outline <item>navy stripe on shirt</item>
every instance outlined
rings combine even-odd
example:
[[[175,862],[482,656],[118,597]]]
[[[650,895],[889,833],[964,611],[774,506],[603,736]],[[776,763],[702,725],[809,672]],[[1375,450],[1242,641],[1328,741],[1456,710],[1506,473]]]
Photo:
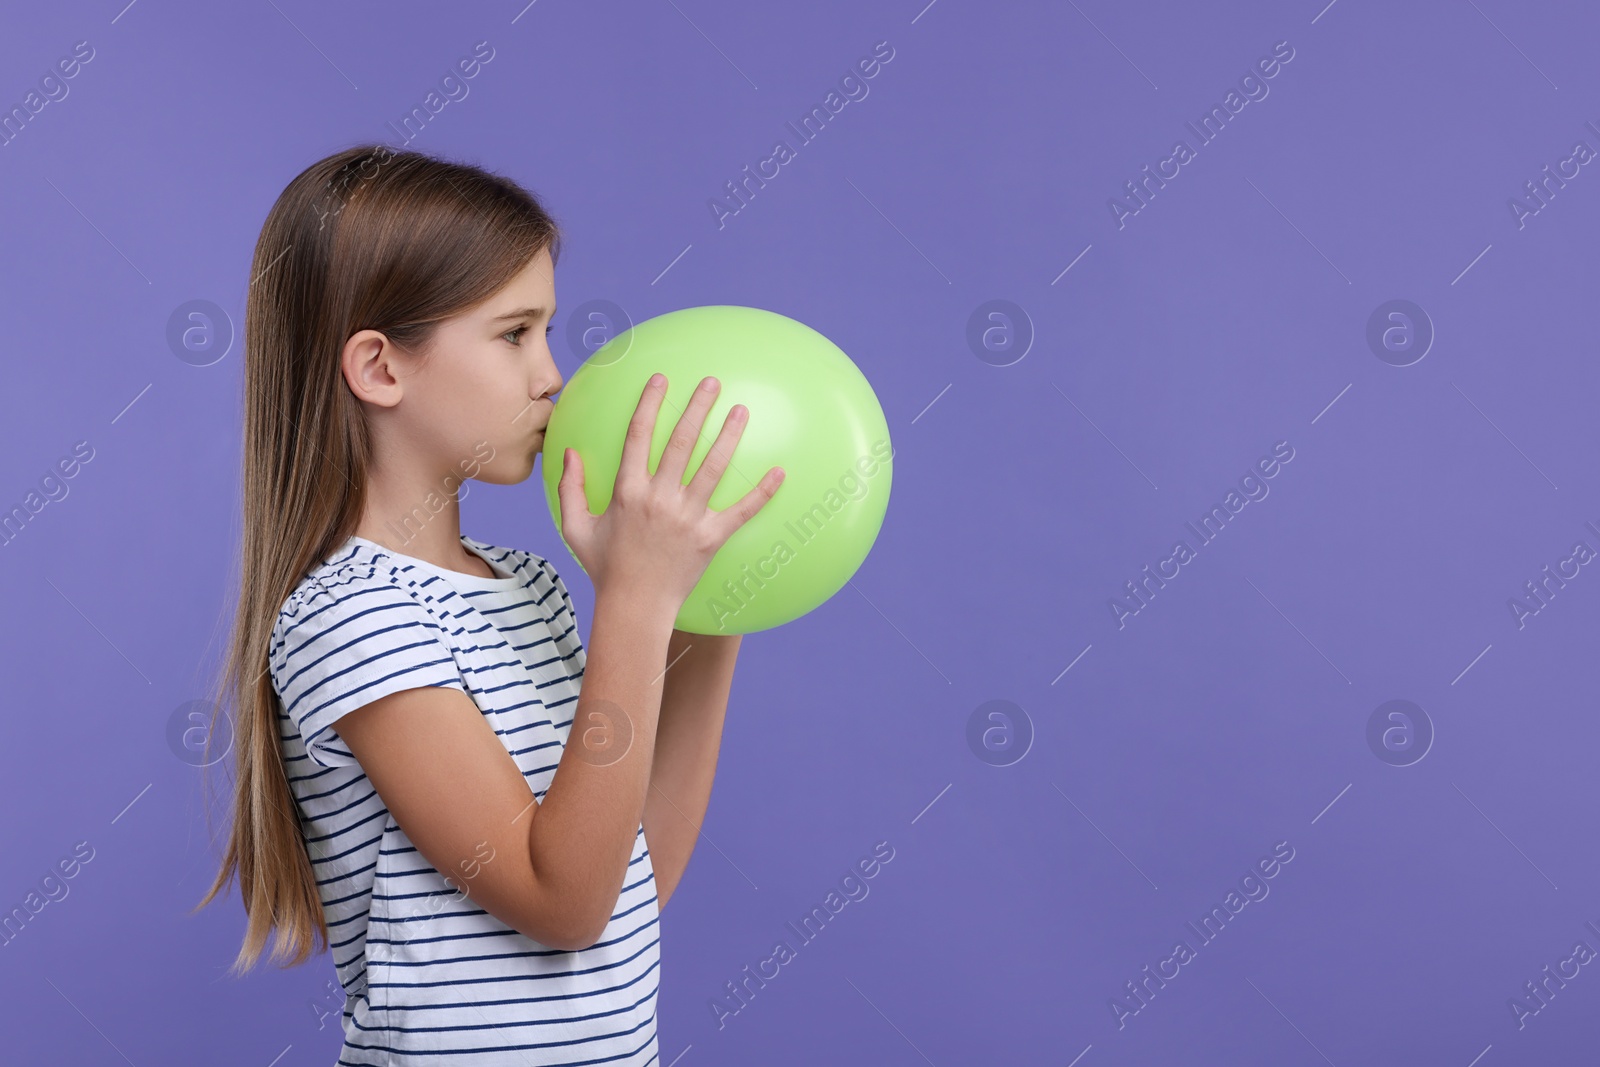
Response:
[[[477,1067],[526,1064],[528,1050],[562,1051],[561,1063],[640,1066],[658,1061],[655,1020],[659,949],[659,903],[642,826],[636,832],[627,877],[606,929],[594,945],[572,953],[540,944],[465,901],[457,888],[424,860],[394,820],[336,731],[339,717],[391,693],[418,687],[457,687],[473,699],[538,800],[549,790],[569,733],[586,661],[571,597],[548,559],[463,538],[462,545],[490,562],[499,579],[448,571],[354,537],[308,574],[283,605],[273,630],[268,665],[278,697],[281,747],[317,880],[338,973],[348,998],[341,1063],[451,1062]],[[556,1028],[567,1040],[529,1044],[538,1028]],[[519,984],[539,995],[506,997]]]

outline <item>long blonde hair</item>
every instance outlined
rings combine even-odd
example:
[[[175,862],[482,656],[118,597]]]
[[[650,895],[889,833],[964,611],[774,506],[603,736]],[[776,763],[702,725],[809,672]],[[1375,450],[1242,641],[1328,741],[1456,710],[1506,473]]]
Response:
[[[290,967],[329,947],[326,921],[280,746],[280,703],[267,671],[271,634],[280,608],[309,571],[343,544],[360,523],[371,447],[361,406],[342,377],[341,354],[346,340],[358,330],[375,329],[406,351],[425,351],[437,323],[492,296],[546,247],[558,258],[561,231],[534,196],[510,180],[480,168],[374,144],[348,148],[310,165],[289,183],[266,216],[254,253],[244,322],[244,422],[239,597],[228,650],[215,690],[216,717],[233,709],[234,767],[230,835],[215,881],[195,910],[209,903],[237,877],[248,925],[231,973],[241,974],[258,963],[270,935],[273,961]],[[215,717],[206,743],[218,732]]]

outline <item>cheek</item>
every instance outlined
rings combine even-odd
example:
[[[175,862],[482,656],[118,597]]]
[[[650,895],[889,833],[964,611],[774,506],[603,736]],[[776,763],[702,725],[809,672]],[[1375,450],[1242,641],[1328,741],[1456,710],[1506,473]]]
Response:
[[[510,372],[512,365],[505,355],[490,347],[472,354],[473,358],[462,360],[449,368],[448,380],[440,381],[437,386],[453,410],[468,418],[478,418],[486,422],[493,421],[506,402],[505,398],[511,386]]]
[[[477,440],[494,440],[505,431],[495,426],[501,419],[498,413],[506,401],[496,395],[505,388],[488,370],[493,352],[471,353],[474,358],[439,360],[425,369],[412,383],[417,400],[418,432],[433,439],[437,448],[459,454]]]

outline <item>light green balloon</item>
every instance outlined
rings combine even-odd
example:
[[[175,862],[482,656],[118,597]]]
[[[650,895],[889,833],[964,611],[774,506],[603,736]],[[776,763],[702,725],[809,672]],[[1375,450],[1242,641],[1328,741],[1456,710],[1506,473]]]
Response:
[[[599,515],[610,503],[627,427],[650,375],[659,371],[669,379],[646,465],[653,474],[679,418],[700,381],[710,375],[722,384],[685,469],[683,485],[690,481],[709,452],[731,407],[742,403],[749,411],[746,427],[708,506],[719,511],[735,504],[775,465],[786,474],[771,500],[722,546],[685,602],[674,626],[699,634],[743,634],[771,628],[802,616],[832,597],[860,567],[880,531],[890,496],[893,450],[884,413],[867,379],[845,353],[819,332],[786,316],[754,307],[719,305],[684,308],[641,322],[595,351],[565,384],[549,421],[543,445],[543,476],[547,506],[561,532],[559,484],[565,447],[574,447],[582,458],[589,509]]]

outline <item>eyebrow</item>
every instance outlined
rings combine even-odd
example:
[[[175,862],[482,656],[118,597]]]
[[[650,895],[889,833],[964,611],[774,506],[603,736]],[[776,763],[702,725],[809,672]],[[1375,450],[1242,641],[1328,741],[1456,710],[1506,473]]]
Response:
[[[540,308],[524,308],[501,315],[490,320],[491,324],[523,318],[537,318],[542,314],[544,309]]]

